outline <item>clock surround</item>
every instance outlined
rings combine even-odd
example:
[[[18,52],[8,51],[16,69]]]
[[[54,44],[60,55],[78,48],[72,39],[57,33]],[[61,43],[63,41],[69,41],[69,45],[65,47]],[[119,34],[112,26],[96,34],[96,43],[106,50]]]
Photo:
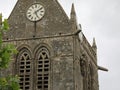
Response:
[[[31,21],[38,21],[43,18],[43,17],[45,13],[45,8],[43,7],[44,6],[39,3],[34,3],[36,4],[32,4],[27,10],[26,15],[27,19],[29,19]]]

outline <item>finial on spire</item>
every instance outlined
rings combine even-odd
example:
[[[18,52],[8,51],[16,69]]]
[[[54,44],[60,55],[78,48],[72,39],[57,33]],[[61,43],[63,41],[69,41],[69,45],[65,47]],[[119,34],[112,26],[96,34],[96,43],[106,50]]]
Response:
[[[72,3],[71,14],[76,14],[75,10],[74,3]]]
[[[95,48],[97,48],[96,42],[94,37],[93,39],[93,43],[92,47]]]
[[[76,19],[76,11],[75,13],[74,3],[72,3],[71,12],[71,19]]]
[[[97,53],[97,47],[96,42],[94,37],[93,39],[93,45],[92,46],[93,50]]]

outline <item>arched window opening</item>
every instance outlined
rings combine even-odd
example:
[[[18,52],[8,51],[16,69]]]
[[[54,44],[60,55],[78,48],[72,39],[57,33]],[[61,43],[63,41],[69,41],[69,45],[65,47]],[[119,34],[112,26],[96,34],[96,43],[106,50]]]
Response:
[[[47,48],[43,47],[41,47],[38,52],[37,55],[37,60],[36,58],[37,62],[37,71],[36,69],[37,73],[37,90],[48,90],[49,78],[49,73],[50,65],[49,54],[49,50],[48,52]]]
[[[17,59],[17,61],[18,65],[17,63],[18,70],[18,74],[20,78],[20,83],[19,81],[20,87],[20,89],[25,90],[30,90],[30,85],[31,81],[30,83],[31,71],[31,57],[29,51],[26,49],[21,50],[18,54]]]

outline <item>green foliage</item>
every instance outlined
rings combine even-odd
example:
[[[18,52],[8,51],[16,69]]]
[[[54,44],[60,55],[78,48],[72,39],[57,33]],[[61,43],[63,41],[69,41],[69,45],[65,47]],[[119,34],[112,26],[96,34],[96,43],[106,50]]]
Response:
[[[2,30],[8,30],[9,28],[8,22],[7,19],[3,19],[5,20],[1,23],[3,23],[1,27]]]
[[[7,19],[3,19],[5,20],[2,22],[1,28],[0,26],[1,30],[5,31],[3,30],[8,30],[9,29],[9,25]],[[0,14],[0,20],[2,20],[2,14]]]
[[[4,77],[0,78],[0,90],[19,90],[19,82],[18,84],[19,80],[18,76],[12,77],[14,76],[7,76],[9,77]]]
[[[11,59],[11,56],[15,53],[17,52],[13,45],[11,44],[3,46],[1,44],[0,55],[0,69],[4,68],[8,68],[9,63]]]
[[[1,19],[0,23],[1,21],[0,28],[0,70],[7,68],[8,68],[9,64],[11,60],[12,55],[18,52],[16,50],[14,46],[15,45],[9,44],[3,44],[2,40],[3,32],[9,29],[9,25],[8,24],[7,19],[4,19],[4,21],[2,21],[2,16],[0,13],[0,21]],[[20,90],[19,87],[19,82],[18,84],[19,80],[18,76],[12,76],[2,77],[0,73],[0,90]]]

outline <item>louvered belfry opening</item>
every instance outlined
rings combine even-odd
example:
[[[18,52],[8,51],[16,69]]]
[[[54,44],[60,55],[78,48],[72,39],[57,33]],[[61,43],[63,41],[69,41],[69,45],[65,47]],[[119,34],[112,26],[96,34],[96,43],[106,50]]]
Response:
[[[37,89],[38,90],[48,90],[49,78],[49,70],[50,64],[49,55],[49,51],[46,49],[48,48],[42,47],[38,50],[36,57],[37,56],[36,58],[38,59],[36,59],[37,61],[36,65],[37,63],[36,67],[37,66],[36,70],[37,68],[36,72],[37,70],[37,81],[36,79],[37,87],[36,85]]]
[[[50,54],[47,48],[46,47],[42,47],[38,49],[33,57],[32,58],[32,53],[30,53],[30,51],[28,49],[24,48],[20,50],[17,56],[17,63],[16,61],[17,65],[16,63],[17,76],[18,74],[20,78],[19,85],[20,83],[20,89],[23,90],[48,90],[49,86],[50,66]]]
[[[20,51],[18,57],[17,56],[18,64],[18,72],[20,79],[20,83],[19,81],[20,87],[20,89],[23,90],[30,90],[30,85],[31,81],[30,83],[31,75],[31,57],[29,51],[26,49],[24,49]]]

